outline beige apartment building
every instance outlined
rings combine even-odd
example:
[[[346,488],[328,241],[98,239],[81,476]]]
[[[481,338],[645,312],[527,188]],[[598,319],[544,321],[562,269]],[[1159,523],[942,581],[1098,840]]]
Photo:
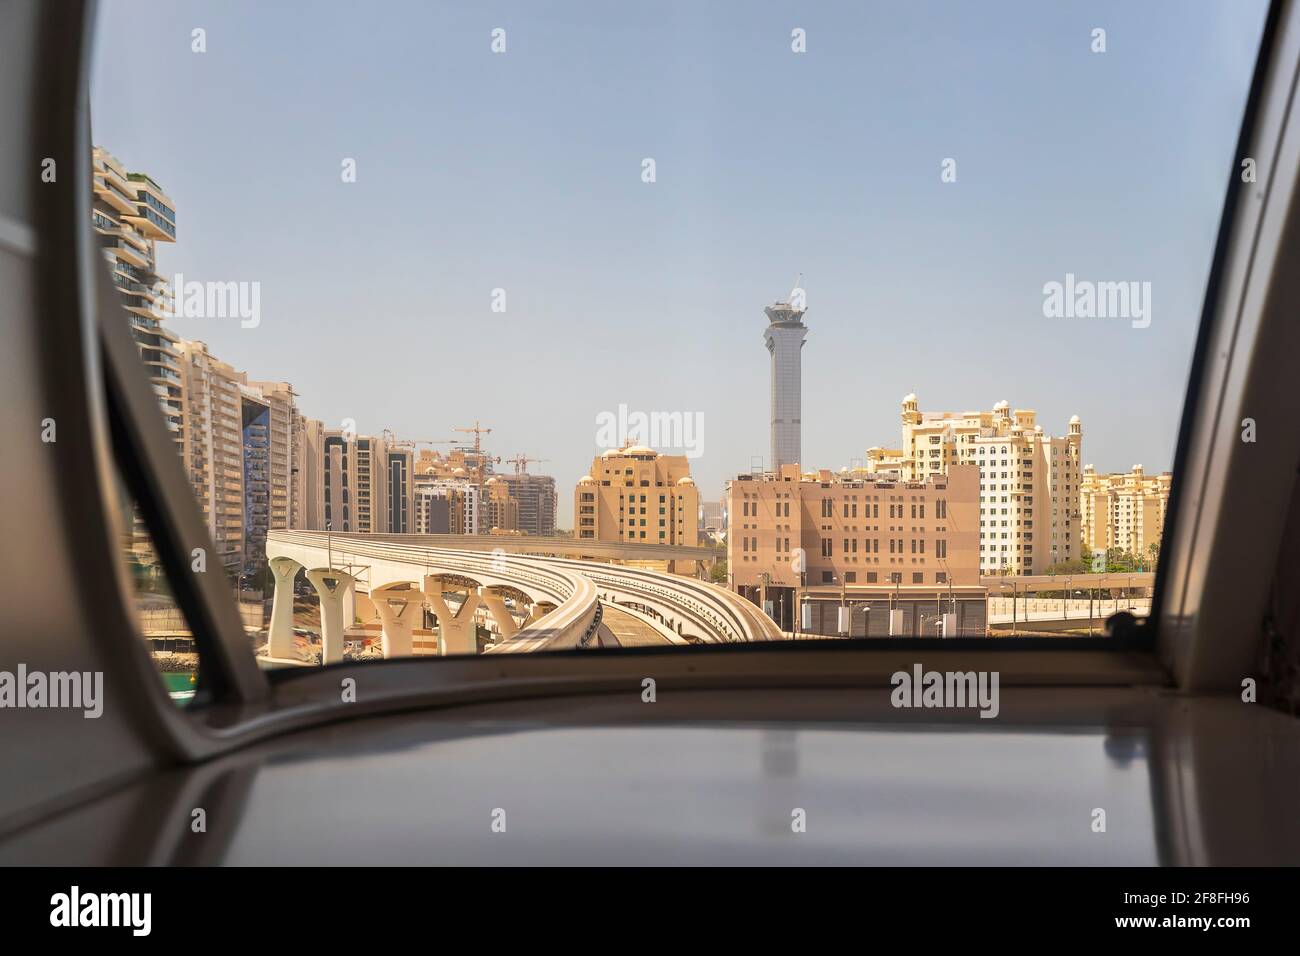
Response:
[[[1104,552],[1114,548],[1128,552],[1144,560],[1151,560],[1158,553],[1168,505],[1172,476],[1169,472],[1148,476],[1140,464],[1127,473],[1098,474],[1091,464],[1084,469],[1081,491],[1081,532],[1085,547],[1094,552]]]
[[[450,487],[442,480],[426,475],[417,475],[415,481],[416,534],[452,534],[454,505],[453,500],[458,493],[457,489]]]
[[[699,494],[689,471],[689,462],[685,455],[665,455],[643,445],[607,450],[594,460],[589,473],[580,478],[574,492],[575,538],[601,541],[696,546],[699,542]]]
[[[919,636],[947,630],[948,636],[984,634],[984,591],[979,582],[979,469],[965,462],[917,480],[825,470],[801,473],[798,465],[784,465],[777,474],[742,475],[728,483],[726,496],[728,569],[732,588],[766,609],[784,630],[795,630],[797,605],[809,604],[809,620],[798,619],[799,629],[821,634]],[[850,608],[842,630],[839,607]]]
[[[465,479],[477,484],[485,481],[493,475],[486,455],[472,450],[457,448],[445,454],[429,449],[421,449],[415,463],[416,474],[448,479],[457,478]]]
[[[895,474],[908,481],[944,474],[954,464],[976,464],[979,469],[980,526],[979,567],[982,574],[1041,574],[1052,565],[1078,559],[1080,552],[1081,423],[1077,415],[1071,418],[1065,437],[1047,436],[1032,410],[1012,408],[1003,400],[990,411],[921,412],[916,395],[910,394],[902,400],[902,448],[868,448],[865,474]]]
[[[324,530],[324,427],[321,421],[300,415],[294,437],[294,486],[291,529]]]
[[[531,535],[554,536],[557,505],[557,495],[555,479],[550,475],[530,474],[520,469],[513,474],[505,474],[500,477],[506,483],[509,494],[517,503],[518,509],[517,527],[521,532]]]
[[[359,435],[340,430],[326,430],[324,434],[324,450],[322,466],[325,529],[341,532],[383,533],[388,531],[388,467],[387,444],[383,438]],[[410,513],[414,513],[413,482]]]
[[[92,154],[92,224],[123,304],[131,317],[131,329],[169,428],[178,444],[184,441],[184,414],[178,338],[158,316],[170,312],[170,293],[157,269],[156,243],[176,240],[176,216],[173,202],[147,174],[129,171],[106,150],[94,146]]]
[[[288,529],[300,526],[294,523],[297,462],[296,457],[299,446],[297,433],[301,427],[301,419],[297,404],[297,395],[289,383],[253,381],[247,383],[269,406],[270,432],[269,457],[269,529]]]
[[[476,485],[464,478],[441,478],[428,473],[415,475],[416,534],[482,534],[479,524],[478,489]]]
[[[230,365],[214,357],[203,342],[178,340],[183,400],[183,410],[188,426],[183,432],[181,448],[182,460],[221,564],[229,571],[236,572],[244,562],[244,466],[242,396],[243,375]]]
[[[502,532],[506,533],[519,531],[519,504],[510,494],[510,486],[502,476],[493,476],[487,480],[483,487],[483,532],[488,533]]]
[[[456,448],[445,455],[426,449],[421,451],[415,463],[417,530],[421,533],[485,534],[494,531],[519,531],[520,517],[519,501],[511,494],[509,482],[502,476],[492,474],[486,454]]]
[[[265,532],[276,529],[310,527],[307,515],[320,512],[320,490],[312,485],[320,473],[307,467],[303,434],[306,424],[296,404],[297,397],[289,383],[248,381],[246,374],[212,355],[205,342],[177,340],[185,427],[181,448],[182,461],[223,566],[231,571],[263,562]],[[315,434],[319,435],[319,422],[313,422]]]

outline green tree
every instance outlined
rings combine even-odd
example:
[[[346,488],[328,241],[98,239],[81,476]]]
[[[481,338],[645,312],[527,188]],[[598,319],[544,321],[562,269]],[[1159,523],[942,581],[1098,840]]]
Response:
[[[709,580],[714,583],[723,585],[727,584],[728,566],[726,559],[719,559],[712,567],[709,572]]]

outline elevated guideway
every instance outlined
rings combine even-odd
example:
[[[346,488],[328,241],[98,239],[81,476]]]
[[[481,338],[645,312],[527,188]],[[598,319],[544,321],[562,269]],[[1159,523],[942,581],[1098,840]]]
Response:
[[[385,658],[413,654],[413,632],[421,625],[426,607],[437,617],[437,654],[473,654],[480,650],[475,617],[480,606],[486,608],[499,629],[498,640],[482,650],[490,654],[596,647],[604,606],[615,605],[637,614],[669,643],[716,643],[782,639],[774,623],[746,600],[716,585],[684,576],[621,565],[504,550],[496,536],[456,536],[476,547],[462,548],[429,547],[427,542],[449,536],[336,534],[296,531],[271,531],[267,539],[267,556],[276,581],[267,656],[272,661],[296,662],[292,626],[294,583],[301,571],[320,597],[323,663],[342,661],[345,631],[355,618],[355,595],[368,594],[382,623],[382,648]]]

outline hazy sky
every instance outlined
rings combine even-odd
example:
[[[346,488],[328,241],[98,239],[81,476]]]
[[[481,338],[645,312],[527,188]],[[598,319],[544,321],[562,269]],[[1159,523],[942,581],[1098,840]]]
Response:
[[[842,467],[876,444],[898,445],[900,397],[915,390],[925,411],[987,409],[1000,399],[1038,411],[1046,432],[1064,435],[1070,414],[1082,416],[1084,458],[1102,470],[1169,469],[1207,273],[1266,4],[1261,0],[1090,3],[846,2],[193,3],[122,0],[101,4],[92,101],[95,141],[160,183],[177,204],[178,243],[160,248],[161,271],[193,280],[260,282],[261,325],[242,329],[237,319],[176,319],[173,328],[255,377],[291,380],[305,412],[332,427],[351,417],[360,430],[446,440],[477,419],[495,430],[485,441],[494,454],[542,456],[559,483],[562,526],[571,523],[571,487],[596,453],[596,416],[618,408],[703,414],[703,454],[691,464],[705,498],[770,448],[764,305],[785,296],[803,272],[810,331],[803,352],[803,455],[806,467]],[[1151,326],[1140,330],[1124,319],[1045,319],[1043,285],[1069,273],[1086,280],[1151,282]],[[207,53],[191,52],[193,28],[206,29]],[[505,28],[507,53],[490,51],[493,28]],[[343,158],[357,160],[357,182],[341,182]],[[941,162],[956,159],[957,182],[941,183]],[[806,30],[807,53],[791,52],[793,28]],[[1106,29],[1106,53],[1090,51],[1095,27]],[[492,312],[492,289],[506,289],[506,312]],[[657,182],[642,182],[643,158],[655,159]]]

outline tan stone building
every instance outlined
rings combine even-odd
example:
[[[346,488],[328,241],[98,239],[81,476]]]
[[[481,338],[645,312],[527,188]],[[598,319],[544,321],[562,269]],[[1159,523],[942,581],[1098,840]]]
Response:
[[[454,449],[445,455],[433,450],[421,450],[415,464],[417,530],[422,533],[481,534],[520,531],[520,504],[513,495],[506,477],[492,473],[491,462],[486,454],[466,449]]]
[[[416,534],[453,534],[476,533],[477,511],[477,488],[472,484],[463,480],[437,478],[427,474],[417,474],[415,480]]]
[[[643,445],[608,450],[594,460],[590,472],[579,480],[574,492],[575,538],[601,541],[696,546],[699,542],[699,494],[689,471],[689,462],[685,455],[665,455]]]
[[[384,533],[390,531],[389,466],[388,445],[382,437],[358,435],[340,430],[325,430],[322,468],[325,523],[328,529],[341,532]],[[414,515],[414,482],[409,485],[409,514]]]
[[[244,376],[230,365],[214,357],[203,342],[179,340],[180,376],[183,386],[183,413],[188,424],[182,435],[181,452],[183,464],[221,563],[229,572],[237,572],[244,562],[244,481],[242,409]]]
[[[1129,473],[1098,474],[1090,464],[1083,471],[1080,506],[1083,543],[1090,550],[1096,553],[1118,548],[1149,562],[1153,557],[1152,544],[1158,554],[1169,498],[1172,476],[1168,471],[1154,476],[1146,475],[1141,465],[1134,465]]]
[[[511,533],[519,530],[519,503],[510,495],[510,487],[503,477],[495,475],[487,479],[483,487],[483,521],[480,533]]]
[[[980,568],[983,574],[1041,574],[1052,565],[1078,559],[1080,551],[1081,422],[1074,415],[1064,437],[1051,437],[1037,422],[1034,410],[1012,409],[1006,401],[998,402],[991,411],[922,412],[914,393],[902,401],[902,445],[900,449],[870,448],[864,469],[867,474],[896,474],[908,481],[945,473],[953,463],[977,464],[980,471]]]
[[[324,530],[324,427],[321,421],[300,415],[299,426],[294,436],[295,446],[295,485],[292,528],[307,530]]]
[[[777,474],[741,475],[726,485],[728,571],[732,588],[766,609],[783,629],[855,636],[917,636],[941,633],[945,615],[956,614],[947,624],[949,636],[984,634],[984,590],[979,584],[978,467],[955,464],[948,474],[929,475],[923,482],[826,471],[800,473],[797,465],[786,465]],[[802,603],[809,604],[809,618],[803,621],[795,609]],[[839,607],[850,609],[841,623]]]

